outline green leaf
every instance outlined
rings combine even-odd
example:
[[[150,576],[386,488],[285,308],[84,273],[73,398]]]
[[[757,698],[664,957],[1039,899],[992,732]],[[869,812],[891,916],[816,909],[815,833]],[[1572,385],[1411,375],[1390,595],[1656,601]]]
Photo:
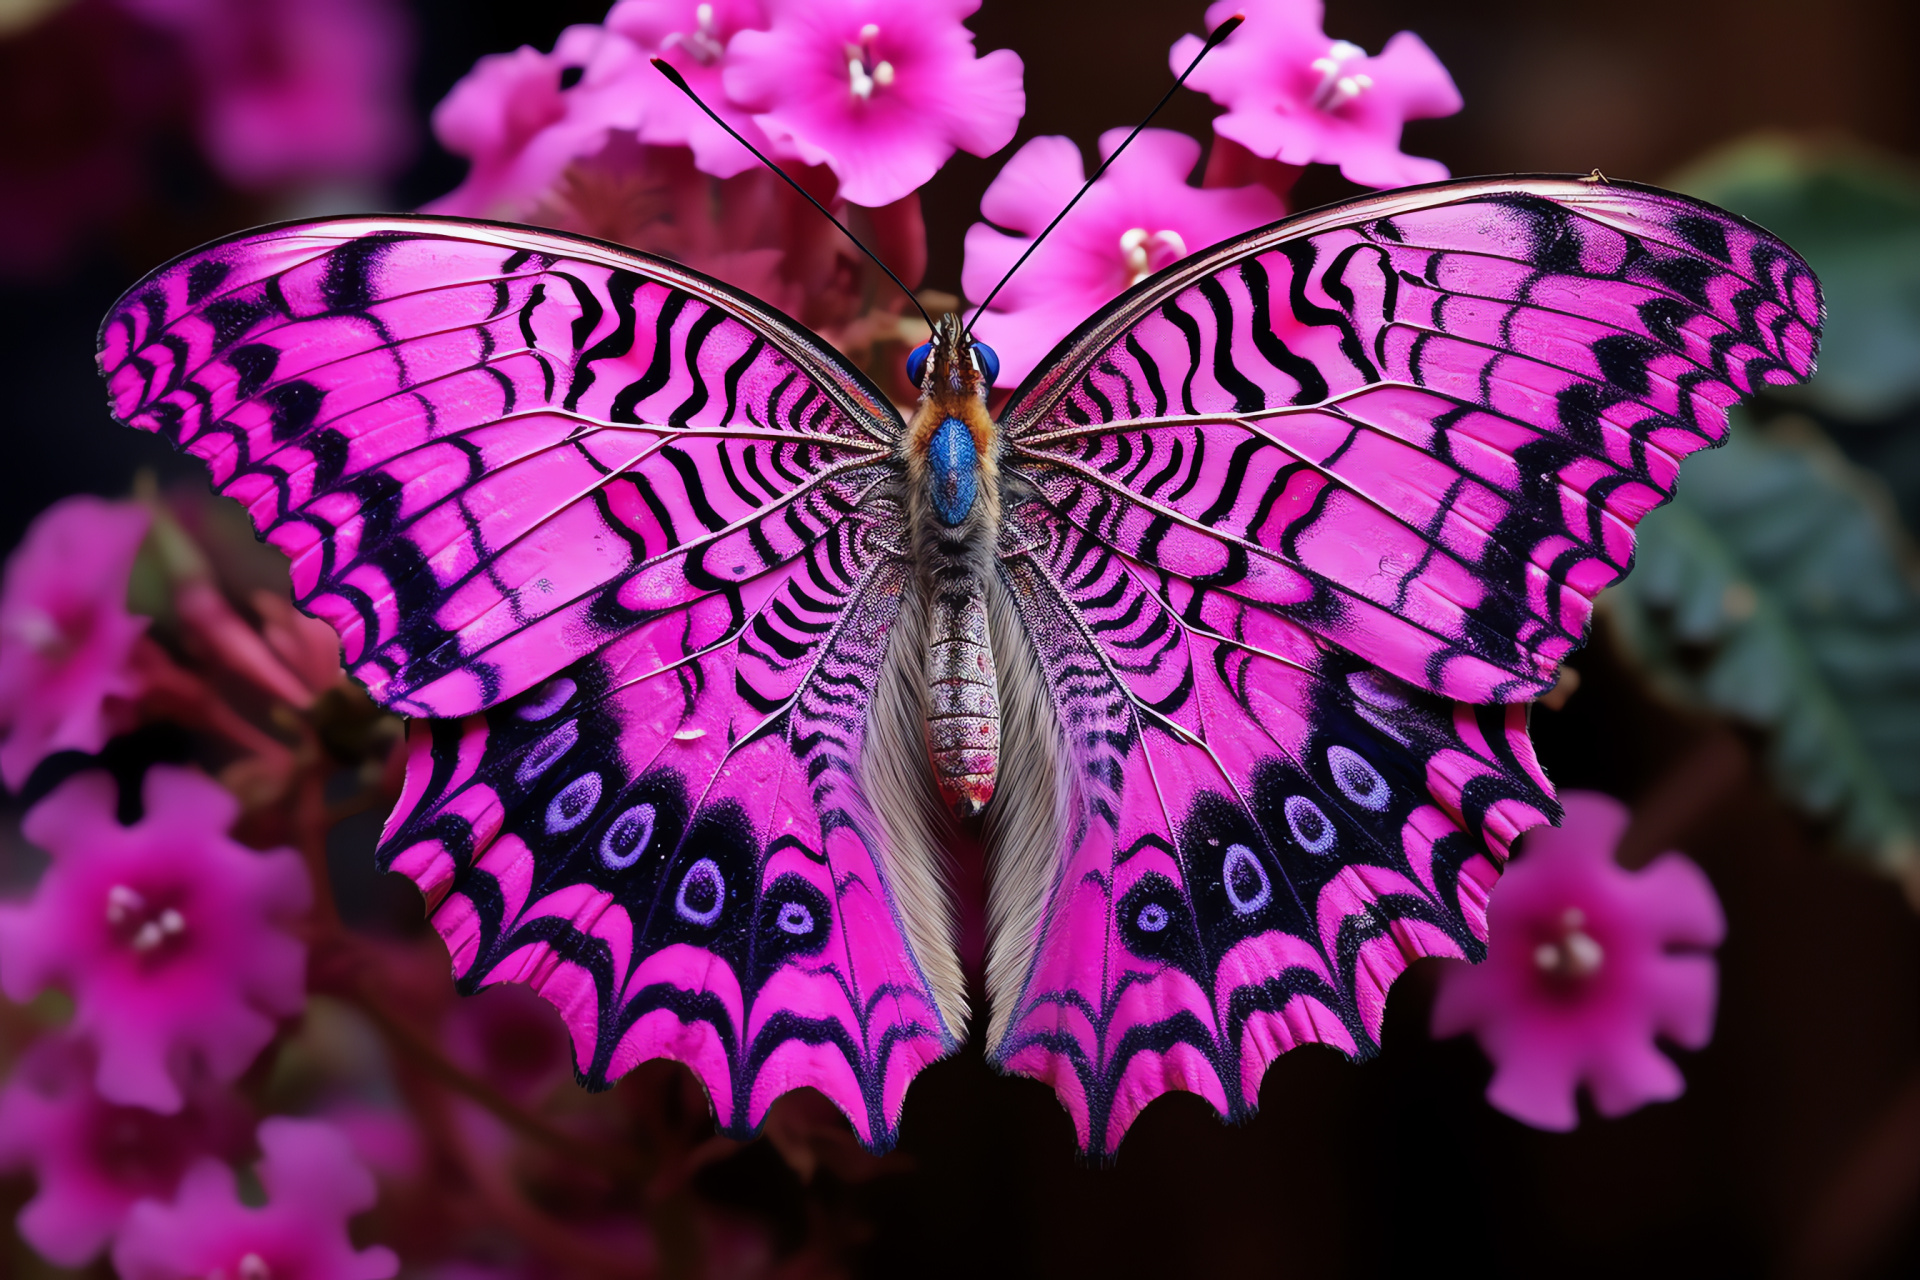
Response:
[[[1879,483],[1849,462],[1804,418],[1788,417],[1763,430],[1738,413],[1726,446],[1688,460],[1677,498],[1641,522],[1635,571],[1603,598],[1628,654],[1662,691],[1766,730],[1770,772],[1782,792],[1805,812],[1832,822],[1839,841],[1894,875],[1920,874],[1920,585],[1912,575],[1908,549]]]
[[[1818,372],[1801,394],[1810,406],[1850,419],[1881,419],[1920,402],[1920,175],[1897,157],[1831,139],[1760,135],[1715,151],[1672,178],[1672,186],[1721,205],[1766,227],[1800,252],[1820,279],[1828,309]]]

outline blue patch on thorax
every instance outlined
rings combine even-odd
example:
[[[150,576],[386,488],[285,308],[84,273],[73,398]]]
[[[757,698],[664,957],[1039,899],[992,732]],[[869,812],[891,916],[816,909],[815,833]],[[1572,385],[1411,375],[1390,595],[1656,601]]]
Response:
[[[928,460],[932,483],[932,499],[936,514],[945,525],[957,526],[966,519],[976,498],[978,457],[971,431],[965,422],[957,418],[947,417],[937,427],[930,441]]]

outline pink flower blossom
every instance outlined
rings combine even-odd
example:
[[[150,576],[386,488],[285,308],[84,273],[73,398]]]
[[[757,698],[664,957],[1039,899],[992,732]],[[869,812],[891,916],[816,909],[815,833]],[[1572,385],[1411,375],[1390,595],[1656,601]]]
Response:
[[[263,1153],[257,1172],[269,1199],[261,1208],[241,1204],[233,1171],[213,1160],[198,1161],[187,1172],[172,1203],[146,1201],[134,1207],[113,1250],[114,1266],[123,1280],[384,1280],[398,1272],[398,1257],[382,1245],[355,1251],[347,1231],[347,1219],[372,1206],[378,1196],[373,1177],[354,1155],[346,1136],[325,1122],[272,1118],[259,1125],[258,1140]]]
[[[426,206],[430,212],[524,220],[573,162],[598,154],[614,132],[633,133],[659,87],[674,92],[631,40],[596,25],[576,25],[563,30],[550,54],[524,46],[514,52],[484,56],[433,111],[433,131],[443,147],[472,161],[468,176],[457,189]]]
[[[1403,155],[1398,148],[1405,120],[1450,115],[1460,110],[1463,102],[1444,66],[1418,36],[1404,30],[1391,38],[1378,56],[1371,56],[1356,45],[1324,35],[1321,0],[1217,0],[1205,14],[1209,30],[1239,11],[1248,21],[1202,61],[1187,83],[1229,109],[1214,121],[1215,131],[1257,155],[1290,164],[1337,163],[1346,179],[1362,185],[1381,188],[1445,179],[1448,170],[1435,160]],[[1202,46],[1201,38],[1189,35],[1174,43],[1169,60],[1176,74],[1185,70]]]
[[[37,518],[6,566],[4,589],[0,589],[0,723],[6,734],[0,745],[0,779],[17,791],[39,761],[58,750],[99,751],[118,725],[116,702],[136,696],[139,684],[128,667],[129,657],[148,620],[128,614],[125,602],[132,565],[149,525],[149,512],[135,504],[81,496],[60,501]]]
[[[1285,213],[1281,200],[1264,186],[1201,190],[1186,183],[1201,151],[1196,140],[1176,132],[1149,128],[1140,135],[1008,283],[978,322],[977,332],[1000,356],[999,386],[1015,386],[1053,346],[1101,306],[1153,272],[1197,250],[1277,219]],[[988,222],[1023,233],[1010,236],[985,223],[975,223],[966,234],[963,288],[969,298],[983,298],[1079,189],[1085,178],[1080,152],[1069,138],[1045,136],[1031,139],[1007,163],[983,196],[981,210]],[[1103,158],[1125,139],[1127,129],[1103,133],[1100,142]]]
[[[978,8],[979,0],[768,0],[769,29],[740,31],[729,44],[723,81],[730,98],[751,110],[770,138],[806,164],[830,167],[846,200],[865,206],[885,206],[919,189],[959,148],[984,157],[1009,143],[1025,108],[1020,57],[1005,49],[976,58],[972,36],[961,21]]]
[[[1562,797],[1567,814],[1560,828],[1533,831],[1491,900],[1488,957],[1481,966],[1447,963],[1431,1019],[1436,1037],[1472,1031],[1497,1067],[1486,1096],[1494,1106],[1539,1129],[1570,1130],[1578,1124],[1574,1090],[1583,1082],[1601,1115],[1616,1116],[1684,1092],[1684,1079],[1675,1064],[1653,1046],[1656,1034],[1695,1050],[1711,1039],[1717,988],[1716,964],[1707,952],[1721,943],[1726,925],[1717,897],[1701,869],[1679,853],[1666,853],[1637,873],[1618,866],[1612,854],[1629,820],[1625,806],[1598,793],[1572,792]]]
[[[631,40],[645,55],[662,57],[677,69],[704,102],[764,152],[771,145],[750,113],[729,100],[723,84],[724,58],[735,33],[766,26],[761,0],[620,0],[606,17],[606,28]],[[647,63],[635,90],[645,93],[648,100],[636,134],[641,142],[654,145],[687,145],[701,171],[725,179],[757,166],[759,161]]]
[[[203,1089],[173,1116],[108,1103],[91,1087],[96,1056],[83,1040],[59,1035],[35,1044],[23,1057],[0,1095],[0,1169],[33,1168],[39,1189],[22,1210],[16,1223],[23,1238],[40,1254],[60,1266],[77,1267],[97,1256],[138,1199],[171,1196],[189,1162],[203,1155],[237,1156],[247,1145],[248,1123],[243,1106],[229,1093]]]
[[[391,173],[410,153],[416,140],[405,88],[411,41],[401,7],[392,0],[121,0],[122,5],[180,36],[200,79],[200,136],[209,158],[224,177],[241,187],[258,188],[285,182],[377,178]]]
[[[29,903],[0,907],[0,989],[20,1002],[57,983],[71,992],[76,1008],[72,1028],[99,1052],[96,1087],[110,1101],[171,1113],[183,1107],[182,1084],[202,1073],[222,1082],[238,1077],[272,1036],[275,1019],[296,1014],[304,1005],[305,946],[285,929],[311,902],[306,867],[290,849],[256,853],[226,837],[239,805],[228,792],[193,770],[157,765],[145,775],[143,818],[130,828],[116,821],[116,785],[105,773],[89,772],[67,781],[27,813],[21,830],[53,858]]]

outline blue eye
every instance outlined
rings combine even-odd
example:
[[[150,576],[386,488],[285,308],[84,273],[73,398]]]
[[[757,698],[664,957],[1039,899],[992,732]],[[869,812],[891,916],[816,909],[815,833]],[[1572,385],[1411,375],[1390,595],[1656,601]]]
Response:
[[[978,365],[986,375],[987,382],[991,384],[997,381],[1000,369],[1000,362],[998,356],[990,346],[976,341],[971,345]]]
[[[907,357],[906,368],[909,380],[917,387],[921,383],[927,361],[931,355],[932,344],[928,342],[914,348]]]

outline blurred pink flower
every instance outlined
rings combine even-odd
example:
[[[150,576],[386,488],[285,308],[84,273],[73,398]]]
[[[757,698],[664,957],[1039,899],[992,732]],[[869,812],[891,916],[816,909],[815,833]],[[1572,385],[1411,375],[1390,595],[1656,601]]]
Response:
[[[323,1118],[346,1136],[357,1158],[376,1174],[386,1178],[409,1179],[419,1177],[427,1166],[426,1145],[419,1126],[407,1111],[349,1099],[330,1104],[324,1109]]]
[[[74,1032],[92,1042],[100,1056],[95,1085],[108,1100],[170,1113],[183,1106],[182,1084],[202,1072],[223,1083],[238,1076],[274,1034],[274,1019],[298,1014],[304,1003],[305,945],[285,930],[311,903],[306,867],[290,849],[256,853],[225,836],[239,810],[233,796],[203,775],[185,768],[153,766],[143,782],[144,817],[130,828],[116,821],[116,784],[101,771],[77,775],[27,812],[22,833],[53,857],[28,904],[0,906],[0,990],[20,1002],[57,983],[71,992],[75,1003]]]
[[[1006,285],[975,330],[1000,356],[999,386],[1014,386],[1063,338],[1102,305],[1147,276],[1194,251],[1280,218],[1286,212],[1280,199],[1264,186],[1199,190],[1186,181],[1200,154],[1199,142],[1178,132],[1150,129],[1143,132]],[[983,196],[981,211],[988,222],[974,224],[966,234],[963,288],[969,299],[983,298],[1080,187],[1085,177],[1080,151],[1069,138],[1046,136],[1031,139],[1006,164]],[[1103,158],[1126,137],[1127,129],[1103,133],[1100,142]],[[988,223],[1023,233],[1009,236]]]
[[[1379,56],[1369,56],[1359,46],[1324,35],[1322,0],[1217,0],[1205,14],[1210,31],[1238,11],[1248,20],[1202,62],[1187,83],[1229,109],[1214,121],[1215,131],[1257,155],[1290,164],[1335,163],[1351,182],[1379,188],[1442,180],[1449,172],[1438,161],[1401,154],[1399,146],[1405,120],[1452,115],[1463,102],[1444,66],[1418,36],[1404,30],[1390,39]],[[1176,74],[1183,72],[1201,48],[1201,38],[1188,35],[1173,44],[1169,60]]]
[[[119,0],[123,7],[178,35],[200,78],[200,140],[215,168],[234,184],[254,189],[283,183],[378,178],[391,174],[410,154],[416,142],[407,93],[412,34],[397,0]]]
[[[293,606],[285,594],[256,589],[249,597],[261,622],[260,633],[275,656],[312,692],[319,693],[339,684],[345,677],[340,664],[341,651],[338,636],[330,624],[302,613]]]
[[[771,145],[750,113],[728,99],[722,80],[726,50],[737,31],[765,27],[764,6],[757,0],[620,0],[607,15],[606,27],[632,41],[646,56],[660,56],[674,66],[706,104],[764,152]],[[760,163],[654,68],[643,62],[639,88],[648,98],[638,129],[639,141],[654,145],[685,145],[690,147],[700,170],[718,177],[732,177]]]
[[[768,136],[806,164],[830,167],[846,200],[869,207],[892,203],[919,189],[959,148],[984,157],[1009,143],[1025,110],[1021,59],[1010,50],[996,50],[978,58],[963,19],[979,7],[979,0],[768,0],[769,29],[740,31],[728,47],[723,83],[734,102],[751,109]]]
[[[674,92],[631,40],[596,25],[575,25],[563,30],[550,54],[524,46],[514,52],[484,56],[433,111],[433,132],[444,147],[471,160],[470,172],[458,188],[425,206],[429,212],[523,220],[556,186],[571,163],[598,154],[613,132],[634,132],[658,88]]]
[[[149,525],[150,514],[138,504],[78,496],[62,500],[37,517],[6,565],[4,588],[0,590],[0,728],[0,779],[17,792],[39,761],[58,750],[100,751],[117,726],[114,701],[134,697],[140,688],[127,660],[149,620],[128,613],[125,602],[133,562]]]
[[[1574,1090],[1584,1082],[1599,1113],[1611,1117],[1682,1094],[1685,1081],[1675,1064],[1654,1047],[1656,1034],[1695,1050],[1712,1038],[1718,971],[1709,951],[1725,937],[1725,919],[1710,883],[1696,865],[1679,853],[1666,853],[1637,873],[1618,866],[1612,854],[1629,821],[1626,807],[1601,793],[1569,792],[1562,826],[1533,831],[1491,899],[1488,957],[1481,965],[1446,962],[1432,1016],[1433,1035],[1445,1037],[1472,1031],[1497,1068],[1486,1096],[1495,1107],[1539,1129],[1570,1130],[1578,1124]]]
[[[375,1204],[377,1193],[373,1177],[354,1155],[346,1136],[325,1122],[272,1118],[259,1125],[258,1140],[263,1153],[257,1172],[269,1199],[261,1208],[241,1204],[233,1171],[213,1160],[198,1161],[187,1172],[172,1203],[144,1202],[134,1207],[113,1249],[113,1263],[122,1280],[351,1280],[384,1280],[398,1272],[398,1258],[382,1245],[356,1251],[347,1233],[347,1219]]]
[[[571,1079],[571,1054],[565,1025],[551,1004],[518,984],[496,984],[450,1006],[438,1034],[450,1058],[467,1071],[490,1082],[505,1095],[523,1103],[533,1101],[559,1083]]]
[[[21,1236],[40,1254],[61,1267],[79,1267],[99,1253],[138,1199],[171,1196],[190,1160],[204,1155],[237,1156],[246,1146],[249,1128],[243,1105],[228,1092],[201,1091],[173,1116],[107,1103],[91,1086],[96,1057],[84,1040],[57,1035],[33,1045],[22,1058],[0,1095],[0,1171],[31,1166],[38,1180],[37,1192],[21,1211],[17,1223]]]

